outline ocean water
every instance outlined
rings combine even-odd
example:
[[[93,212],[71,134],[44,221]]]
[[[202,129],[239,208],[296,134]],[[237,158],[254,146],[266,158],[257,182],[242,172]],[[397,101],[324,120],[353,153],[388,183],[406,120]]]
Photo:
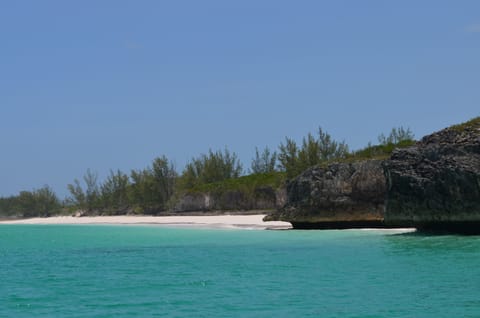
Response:
[[[480,317],[480,236],[427,236],[415,234],[392,235],[387,231],[348,230],[344,231],[286,231],[179,229],[155,226],[0,225],[0,317],[476,317]]]

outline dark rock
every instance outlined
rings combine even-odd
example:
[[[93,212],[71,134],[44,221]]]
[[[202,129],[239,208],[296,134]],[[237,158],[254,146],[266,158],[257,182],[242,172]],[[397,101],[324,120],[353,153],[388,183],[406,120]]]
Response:
[[[203,193],[187,193],[180,197],[176,203],[174,208],[174,212],[184,212],[203,211],[207,211],[212,209],[214,204],[213,200],[209,194]]]
[[[386,208],[385,219],[386,224],[398,226],[412,226],[423,229],[434,229],[460,231],[464,230],[470,232],[475,228],[480,232],[480,126],[477,121],[469,125],[454,126],[425,137],[414,146],[404,149],[395,150],[390,159],[383,163],[387,182],[387,191],[388,203]]]
[[[269,186],[262,186],[254,189],[254,193],[253,198],[254,198],[254,202],[253,204],[255,209],[270,209],[275,208],[276,200],[276,190]]]
[[[208,211],[236,211],[259,210],[273,210],[284,205],[286,195],[286,191],[284,187],[277,189],[270,186],[259,186],[251,190],[227,190],[208,192],[198,192],[186,193],[180,196],[176,201],[174,205],[173,212],[179,212]]]
[[[284,207],[266,217],[266,220],[279,220],[291,222],[294,228],[309,228],[324,229],[329,228],[388,227],[416,227],[423,230],[464,233],[480,233],[480,116],[466,123],[448,128],[425,137],[413,146],[395,150],[390,159],[362,161],[351,163],[336,163],[323,167],[317,166],[307,170],[287,185],[287,199]]]
[[[225,211],[230,210],[248,210],[253,209],[254,202],[252,198],[242,191],[234,190],[228,190],[214,195],[216,203],[214,207],[217,210],[221,210]]]
[[[287,201],[287,190],[285,186],[283,186],[281,187],[275,191],[275,208],[278,209],[283,208],[285,205]]]
[[[307,170],[287,185],[287,201],[286,206],[266,219],[291,222],[295,228],[330,228],[373,227],[383,225],[383,219],[386,188],[385,178],[380,160],[368,160],[351,163],[337,163],[331,164],[326,167],[317,166]]]

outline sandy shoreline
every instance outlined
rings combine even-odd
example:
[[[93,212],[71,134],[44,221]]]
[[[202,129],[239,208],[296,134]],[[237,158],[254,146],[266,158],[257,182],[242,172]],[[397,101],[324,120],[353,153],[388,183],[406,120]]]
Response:
[[[286,222],[275,221],[263,222],[264,213],[256,215],[226,215],[204,216],[107,216],[85,217],[62,216],[43,218],[35,218],[16,220],[8,220],[0,221],[0,224],[94,224],[98,224],[139,225],[144,224],[159,225],[181,227],[195,227],[218,228],[232,228],[255,229],[288,229],[292,227],[290,223]]]
[[[105,216],[85,217],[61,216],[42,218],[16,219],[0,219],[0,224],[12,224],[53,225],[58,224],[75,225],[151,225],[173,227],[188,227],[218,229],[242,229],[265,230],[277,230],[292,229],[292,225],[288,222],[274,221],[264,222],[263,218],[266,214],[252,214],[250,215],[217,215],[163,216],[129,216],[125,215],[119,216]],[[382,232],[390,234],[395,234],[415,232],[415,228],[397,228],[393,229],[385,228],[366,228],[362,229],[343,229],[344,231],[357,230]]]

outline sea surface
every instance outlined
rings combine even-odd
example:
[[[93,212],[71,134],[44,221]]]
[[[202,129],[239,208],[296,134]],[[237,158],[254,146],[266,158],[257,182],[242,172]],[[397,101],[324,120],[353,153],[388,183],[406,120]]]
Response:
[[[345,230],[341,231],[279,231],[171,228],[156,226],[0,225],[0,317],[437,317],[480,317],[480,236],[431,236],[415,234],[394,235],[388,231]]]

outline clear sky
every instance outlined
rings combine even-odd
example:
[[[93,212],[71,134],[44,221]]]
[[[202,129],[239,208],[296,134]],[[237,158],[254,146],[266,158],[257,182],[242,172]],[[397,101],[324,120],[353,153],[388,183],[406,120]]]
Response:
[[[0,2],[0,197],[49,185],[61,196],[67,195],[66,184],[82,176],[88,167],[104,176],[112,169],[130,170],[144,168],[157,156],[164,155],[175,161],[180,172],[188,159],[211,150],[227,147],[238,154],[248,168],[256,146],[276,148],[286,135],[297,140],[321,126],[336,139],[345,140],[354,150],[376,140],[379,134],[397,126],[409,127],[417,138],[439,129],[480,115],[480,1],[340,1],[223,0],[127,1],[87,1],[14,0]]]

